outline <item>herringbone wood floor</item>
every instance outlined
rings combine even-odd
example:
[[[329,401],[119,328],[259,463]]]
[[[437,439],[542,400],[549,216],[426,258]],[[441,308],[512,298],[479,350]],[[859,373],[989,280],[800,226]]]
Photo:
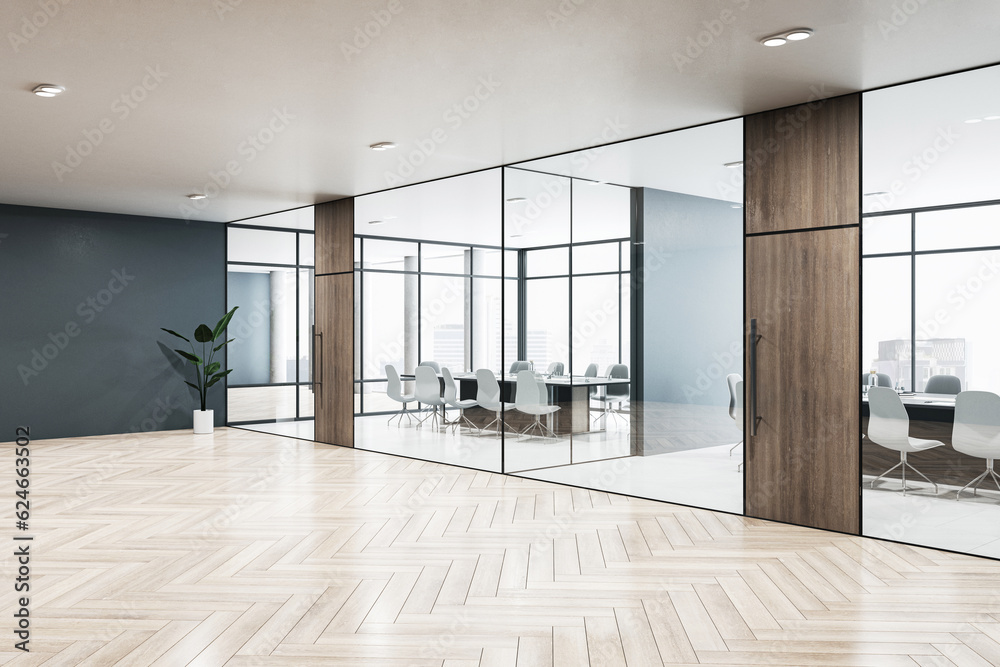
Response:
[[[575,665],[979,665],[1000,664],[1000,563],[549,484],[225,428],[210,438],[183,432],[34,442],[32,460],[33,654],[16,654],[10,629],[4,629],[0,660],[18,665],[330,665],[471,667]],[[13,595],[6,591],[1,615],[11,629]],[[13,493],[4,512],[5,534],[13,533]],[[12,549],[5,548],[4,575],[13,580]],[[13,468],[12,448],[7,446],[4,470]]]

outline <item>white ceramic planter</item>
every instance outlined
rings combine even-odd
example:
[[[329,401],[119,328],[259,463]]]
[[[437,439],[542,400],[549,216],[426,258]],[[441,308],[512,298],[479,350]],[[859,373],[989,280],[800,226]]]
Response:
[[[195,434],[212,434],[214,430],[214,410],[195,410],[193,413],[193,426]]]

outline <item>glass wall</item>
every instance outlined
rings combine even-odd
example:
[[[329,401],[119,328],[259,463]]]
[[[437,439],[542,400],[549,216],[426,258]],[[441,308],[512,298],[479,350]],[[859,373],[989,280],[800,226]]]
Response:
[[[869,93],[864,97],[864,181],[862,332],[862,464],[863,534],[1000,558],[1000,492],[988,474],[974,496],[975,480],[987,469],[987,448],[969,449],[968,438],[959,437],[962,416],[955,406],[974,396],[966,391],[1000,394],[1000,348],[995,344],[1000,298],[1000,196],[1000,185],[991,166],[1000,147],[1000,122],[986,119],[989,109],[1000,109],[1000,68],[995,67]],[[869,395],[867,379],[872,373],[891,390]],[[980,439],[1000,443],[1000,429]],[[893,430],[915,440],[889,437]]]
[[[519,221],[510,201],[532,202],[532,191],[549,207],[538,206],[533,234],[516,241],[523,246],[526,358],[546,370],[552,361],[566,361],[568,391],[552,386],[548,403],[559,411],[547,420],[560,426],[547,438],[505,438],[505,470],[541,479],[735,512],[743,512],[741,431],[731,404],[727,374],[742,374],[743,259],[742,172],[725,167],[742,156],[742,124],[738,120],[527,163],[505,170],[507,231]]]
[[[311,332],[313,321],[313,211],[311,207],[228,225],[227,229],[228,257],[227,287],[229,308],[239,307],[227,331],[236,340],[227,347],[228,364],[233,371],[228,380],[229,424],[261,424],[310,418],[314,415],[311,382]]]
[[[477,407],[455,407],[459,400],[476,401],[475,369],[485,368],[499,376],[504,366],[505,350],[517,350],[517,257],[502,248],[501,213],[501,170],[497,169],[359,197],[355,199],[356,341],[355,405],[356,409],[355,447],[500,472],[503,464],[500,438],[472,434],[496,415]],[[436,378],[427,402],[418,401],[416,369],[423,362],[432,363]],[[456,392],[452,404],[438,405],[444,399],[442,367],[452,375]],[[505,291],[514,295],[514,317],[505,322]],[[401,377],[399,385],[389,382],[394,373]]]

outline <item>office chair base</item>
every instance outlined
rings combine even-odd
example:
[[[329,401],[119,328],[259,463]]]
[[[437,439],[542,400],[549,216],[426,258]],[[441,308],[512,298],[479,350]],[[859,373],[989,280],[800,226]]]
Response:
[[[874,489],[874,484],[897,468],[901,468],[902,494],[905,496],[908,489],[906,482],[906,469],[908,468],[915,472],[927,482],[934,487],[934,493],[937,494],[938,490],[937,484],[933,482],[917,469],[907,462],[906,456],[906,452],[901,452],[901,458],[900,462],[874,479],[871,484],[870,488]]]
[[[393,420],[398,418],[399,422],[400,423],[396,426],[401,428],[401,424],[403,415],[406,415],[409,424],[412,424],[413,418],[409,412],[405,410],[405,406],[404,409],[397,414],[389,418],[387,425],[390,425]]]
[[[550,437],[554,439],[558,439],[557,434],[550,428],[541,422],[540,418],[536,416],[535,420],[519,433],[523,436],[530,437],[528,434],[537,428],[539,432],[539,437]],[[549,436],[544,435],[546,431],[552,435]]]
[[[445,421],[445,428],[452,427],[452,432],[453,434],[457,433],[459,428],[464,425],[471,430],[475,430],[480,432],[476,434],[481,434],[482,429],[470,420],[462,411],[459,418],[449,421]]]
[[[617,425],[617,420],[621,420],[622,424],[627,426],[628,422],[618,409],[607,409],[600,412],[593,420],[593,424],[596,424],[600,420],[607,417],[609,414],[613,419],[615,424]],[[605,425],[608,423],[605,420]]]
[[[426,421],[431,420],[431,424],[432,428],[436,426],[438,428],[442,428],[438,418],[438,411],[435,409],[433,409],[430,414],[426,416],[422,419],[418,419],[417,428],[421,427]]]
[[[992,479],[999,490],[1000,490],[1000,479],[994,471],[993,466],[993,460],[988,460],[987,469],[981,474],[967,484],[956,493],[956,500],[960,500],[961,493],[972,486],[972,495],[976,497],[979,486],[988,475]]]

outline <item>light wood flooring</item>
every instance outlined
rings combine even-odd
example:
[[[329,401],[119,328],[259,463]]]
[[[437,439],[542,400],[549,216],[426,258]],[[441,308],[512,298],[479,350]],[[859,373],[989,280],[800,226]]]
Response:
[[[329,665],[470,667],[592,665],[810,665],[935,666],[1000,664],[1000,563],[568,487],[244,431],[220,428],[213,437],[180,432],[41,441],[32,444],[32,654],[12,651],[13,550],[5,546],[1,662],[15,665]],[[11,545],[14,497],[10,492],[4,509],[4,534]],[[3,469],[12,481],[13,451],[7,444]]]

